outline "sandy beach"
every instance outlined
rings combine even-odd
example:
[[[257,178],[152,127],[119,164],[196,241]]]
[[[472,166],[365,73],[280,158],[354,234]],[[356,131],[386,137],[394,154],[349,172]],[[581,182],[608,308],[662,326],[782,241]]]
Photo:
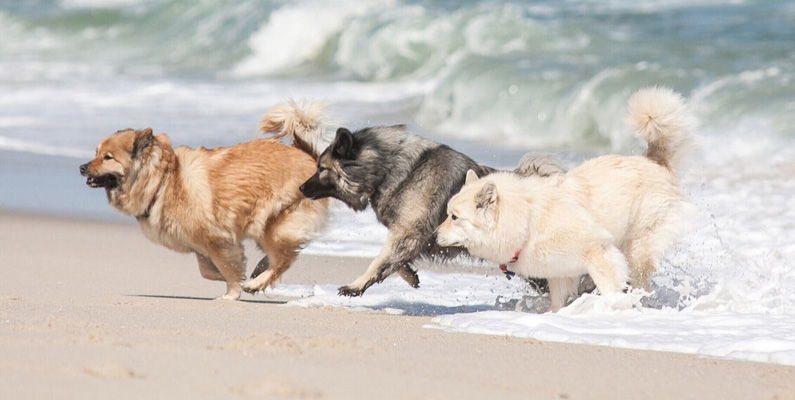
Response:
[[[0,2],[0,296],[0,399],[733,399],[795,399],[795,141],[795,2],[718,0],[602,1],[262,1],[45,0]],[[262,114],[287,98],[327,101],[333,126],[356,130],[370,126],[404,124],[412,133],[449,146],[485,165],[512,171],[527,152],[552,152],[569,168],[603,154],[640,155],[646,147],[624,122],[630,94],[647,86],[666,86],[682,94],[697,120],[698,152],[680,178],[683,192],[695,208],[690,229],[661,260],[648,293],[584,296],[557,315],[513,311],[529,290],[522,279],[509,280],[490,263],[424,264],[416,291],[394,276],[355,299],[337,297],[337,287],[357,278],[386,241],[388,232],[371,211],[357,212],[333,202],[326,229],[305,250],[278,288],[234,302],[212,300],[225,292],[225,284],[201,278],[194,255],[175,253],[146,240],[134,220],[109,207],[104,190],[88,188],[77,167],[92,158],[101,139],[122,128],[151,129],[168,135],[174,146],[220,148],[255,139]],[[250,272],[260,253],[248,246]]]
[[[3,257],[3,278],[0,285],[0,398],[7,399],[192,398],[379,399],[567,399],[710,398],[733,399],[795,399],[795,367],[703,358],[688,355],[542,342],[534,340],[456,333],[426,328],[432,317],[397,315],[372,311],[354,311],[338,308],[302,308],[283,304],[290,299],[272,295],[244,296],[241,302],[211,301],[223,292],[223,284],[200,278],[193,256],[175,253],[148,242],[135,225],[77,220],[0,213],[0,240]],[[357,276],[366,267],[367,259],[303,256],[284,277],[284,283],[342,284]]]

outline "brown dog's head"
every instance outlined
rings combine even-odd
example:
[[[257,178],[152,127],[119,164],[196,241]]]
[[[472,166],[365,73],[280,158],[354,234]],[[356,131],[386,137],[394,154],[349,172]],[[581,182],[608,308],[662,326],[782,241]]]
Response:
[[[103,187],[109,192],[119,188],[133,167],[136,159],[140,159],[145,149],[151,147],[155,140],[151,127],[140,131],[129,129],[121,130],[101,141],[97,149],[95,158],[79,167],[81,175],[87,177],[86,184],[94,188]]]

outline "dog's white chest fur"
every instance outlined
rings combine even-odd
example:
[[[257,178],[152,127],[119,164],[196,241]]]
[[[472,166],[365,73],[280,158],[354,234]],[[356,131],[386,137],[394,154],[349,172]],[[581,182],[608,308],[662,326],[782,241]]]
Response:
[[[162,223],[158,221],[159,215],[154,215],[149,218],[138,221],[145,236],[153,242],[175,251],[185,253],[194,251],[195,250],[185,245],[190,242],[184,234],[169,232],[162,229]]]

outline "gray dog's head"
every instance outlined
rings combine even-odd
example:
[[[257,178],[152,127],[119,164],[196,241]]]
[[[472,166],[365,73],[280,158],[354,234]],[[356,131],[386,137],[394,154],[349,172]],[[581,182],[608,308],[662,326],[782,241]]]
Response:
[[[298,188],[306,197],[312,199],[319,199],[329,197],[339,199],[358,212],[367,208],[370,192],[363,190],[370,175],[363,173],[362,163],[359,158],[362,152],[362,145],[354,135],[346,128],[339,128],[334,140],[318,159],[317,166],[317,172]]]

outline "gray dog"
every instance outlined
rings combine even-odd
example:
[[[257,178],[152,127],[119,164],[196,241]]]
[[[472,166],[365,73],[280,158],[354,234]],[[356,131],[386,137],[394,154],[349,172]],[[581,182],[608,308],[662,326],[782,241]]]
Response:
[[[434,239],[434,231],[446,217],[446,203],[463,186],[467,171],[472,168],[480,177],[492,173],[495,169],[480,164],[447,146],[407,133],[403,125],[366,128],[353,133],[343,127],[338,129],[334,140],[318,159],[317,172],[299,188],[307,198],[316,199],[332,197],[340,200],[356,211],[363,211],[370,203],[378,220],[388,228],[389,234],[385,245],[379,254],[370,264],[365,273],[349,285],[339,288],[339,295],[361,296],[367,288],[396,272],[413,287],[419,287],[419,279],[411,264],[422,256],[438,259],[450,259],[467,252],[463,248],[439,247]],[[523,175],[537,174],[545,176],[566,171],[553,156],[528,154],[522,160],[516,172]]]

